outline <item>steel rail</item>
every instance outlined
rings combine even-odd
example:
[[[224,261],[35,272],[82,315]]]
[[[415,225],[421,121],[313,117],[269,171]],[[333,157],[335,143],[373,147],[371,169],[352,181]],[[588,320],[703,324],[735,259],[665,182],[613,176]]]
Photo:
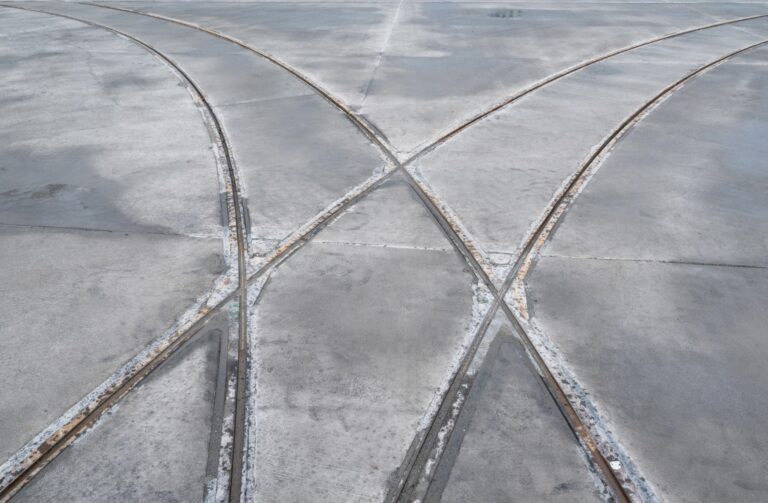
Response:
[[[352,111],[329,93],[294,69],[273,57],[229,37],[191,24],[180,22],[180,24],[229,40],[260,55],[273,62],[307,84],[319,94],[345,114],[364,135],[373,141],[396,166],[396,171],[400,171],[404,174],[409,185],[416,193],[422,202],[446,234],[452,244],[474,270],[477,277],[481,279],[492,292],[498,305],[499,304],[519,331],[523,330],[516,317],[506,305],[483,267],[476,257],[476,251],[459,236],[451,223],[408,170],[404,169],[404,163],[400,162],[386,144],[384,140]],[[579,438],[585,445],[586,450],[594,456],[601,472],[608,480],[608,484],[617,494],[623,494],[623,489],[606,462],[595,448],[595,443],[584,428],[576,428],[580,433]],[[573,408],[559,386],[550,386],[548,388],[560,407],[566,410]],[[110,6],[98,6],[100,7],[126,11],[149,17],[155,16]],[[578,415],[569,420],[569,425],[578,421]],[[525,345],[528,351],[535,351],[534,347]],[[178,21],[157,16],[161,19],[172,22]],[[541,366],[545,366],[543,360],[539,357]],[[555,383],[554,379],[549,372],[550,380]]]

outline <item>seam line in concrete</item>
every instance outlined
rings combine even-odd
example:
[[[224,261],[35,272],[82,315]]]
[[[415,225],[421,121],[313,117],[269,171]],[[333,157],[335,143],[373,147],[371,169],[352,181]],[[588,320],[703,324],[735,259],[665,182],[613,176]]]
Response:
[[[452,247],[438,247],[418,246],[394,244],[378,243],[365,243],[355,242],[335,241],[319,239],[315,239],[314,242],[318,244],[361,247],[382,248],[402,250],[424,251],[439,252],[449,252],[454,251]]]
[[[371,87],[379,69],[383,58],[384,53],[388,47],[400,14],[402,6],[405,0],[400,0],[398,4],[386,37],[382,46],[378,54],[377,60],[374,66],[371,76],[368,81],[364,91],[363,95],[359,107],[361,110],[369,94]]]
[[[753,269],[768,269],[768,265],[743,264],[712,262],[679,260],[631,258],[623,257],[576,256],[556,254],[539,253],[538,257],[555,258],[574,260],[597,261],[630,262],[635,263],[654,264],[677,265],[715,267]]]

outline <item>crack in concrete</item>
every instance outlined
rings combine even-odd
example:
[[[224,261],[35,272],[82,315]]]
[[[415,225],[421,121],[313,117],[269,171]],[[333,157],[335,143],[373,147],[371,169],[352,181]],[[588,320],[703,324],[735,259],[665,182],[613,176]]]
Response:
[[[358,108],[362,109],[371,89],[374,80],[379,69],[380,68],[384,53],[388,47],[393,33],[399,17],[402,6],[405,0],[400,0],[396,9],[390,26],[381,49],[378,53],[377,60],[375,64],[370,78],[366,86]]]

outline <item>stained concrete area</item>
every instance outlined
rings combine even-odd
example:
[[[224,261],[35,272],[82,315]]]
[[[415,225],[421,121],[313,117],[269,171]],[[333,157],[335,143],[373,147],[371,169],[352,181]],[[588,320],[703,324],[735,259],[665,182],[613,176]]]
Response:
[[[86,5],[42,4],[41,8],[89,20],[129,34],[152,46],[182,68],[200,88],[222,122],[239,172],[241,193],[248,200],[249,230],[255,254],[267,254],[289,235],[345,194],[383,168],[384,158],[344,115],[302,82],[263,57],[236,44],[207,33],[159,19]]]
[[[768,48],[743,53],[697,76],[654,104],[656,95],[715,60],[768,39],[768,17],[768,3],[699,2],[258,1],[9,2],[0,8],[0,464],[0,497],[36,447],[145,357],[145,348],[206,325],[22,488],[13,501],[228,501],[234,429],[244,432],[243,501],[285,502],[420,501],[612,501],[608,474],[593,464],[583,444],[593,441],[624,469],[619,479],[647,502],[763,501],[768,490],[766,342],[768,219],[766,168]],[[530,324],[511,323],[517,304],[493,311],[493,291],[511,269],[522,244],[583,165],[604,144],[607,148],[585,173],[526,280]],[[523,344],[528,335],[588,429],[574,435]],[[247,321],[245,423],[233,423],[239,314]],[[237,263],[234,207],[231,189],[242,197],[245,265]],[[241,281],[249,283],[247,306],[224,300]],[[613,144],[605,144],[622,123],[653,103]],[[545,80],[551,82],[498,109],[492,107]],[[497,278],[484,277],[486,261]]]
[[[3,9],[1,13],[3,70],[0,74],[3,100],[0,183],[0,282],[4,293],[0,316],[2,398],[0,402],[0,453],[5,460],[172,325],[224,270],[223,250],[218,181],[208,133],[189,93],[163,63],[140,47],[110,33],[74,22],[39,14]]]

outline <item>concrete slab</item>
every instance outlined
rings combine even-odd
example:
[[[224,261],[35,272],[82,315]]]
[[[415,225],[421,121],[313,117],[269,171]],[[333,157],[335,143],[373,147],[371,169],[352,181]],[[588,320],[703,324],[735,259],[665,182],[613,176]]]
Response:
[[[406,247],[370,246],[362,243],[378,228],[390,229],[398,214],[371,212],[370,220],[355,214],[356,224],[350,232],[336,231],[335,240],[349,244],[310,243],[280,267],[263,290],[253,322],[256,334],[252,352],[255,362],[256,383],[251,436],[252,463],[248,499],[263,501],[382,501],[391,479],[418,431],[426,426],[447,379],[456,366],[473,324],[473,278],[456,252]],[[380,194],[393,207],[407,208],[417,218],[401,221],[403,238],[416,233],[420,227],[410,225],[426,211],[401,190],[388,190]],[[337,223],[343,228],[350,222],[343,217]]]
[[[227,316],[222,312],[189,344],[179,351],[105,417],[89,432],[63,453],[14,498],[14,502],[67,501],[90,502],[118,501],[123,502],[181,502],[202,501],[206,479],[206,465],[213,407],[220,337],[226,336],[228,329]]]
[[[523,243],[529,231],[543,216],[549,204],[605,138],[637,109],[662,90],[695,69],[717,58],[768,37],[768,22],[757,20],[743,23],[747,27],[764,30],[763,37],[729,26],[725,26],[691,34],[637,49],[583,69],[529,95],[471,128],[416,162],[412,169],[428,182],[441,199],[448,205],[486,253],[514,253]],[[596,234],[592,234],[584,240],[595,239]]]
[[[438,471],[425,502],[513,502],[602,501],[582,450],[518,341],[514,339],[512,327],[506,322],[498,332],[488,334],[493,340],[461,414]]]
[[[2,308],[3,323],[0,336],[5,343],[0,362],[0,378],[4,384],[0,408],[3,419],[0,445],[5,459],[152,341],[168,329],[223,270],[220,242],[146,234],[117,235],[110,233],[19,229],[0,226],[0,259],[3,263],[2,280],[5,301]]]
[[[560,70],[600,54],[658,34],[677,30],[679,26],[700,23],[701,17],[673,6],[651,14],[620,6],[606,6],[588,11],[572,7],[519,9],[493,3],[429,3],[411,4],[403,3],[399,20],[361,110],[375,122],[402,152],[413,152],[436,137],[435,133],[446,131],[518,90]]]
[[[716,3],[686,0],[678,3],[685,3],[687,8],[700,12],[719,20],[735,17],[763,14],[767,11],[765,1],[726,3]]]
[[[452,247],[430,213],[423,207],[417,195],[409,186],[401,174],[395,174],[367,197],[345,211],[327,228],[315,238],[315,243],[350,244],[385,247],[451,251]],[[347,242],[350,238],[354,238],[354,242]]]
[[[398,12],[398,1],[388,2],[304,2],[299,6],[291,3],[273,2],[220,3],[213,5],[207,2],[160,3],[156,2],[111,2],[107,4],[159,14],[196,23],[253,44],[257,48],[278,56],[325,86],[349,105],[358,106],[377,64],[380,52],[385,48]]]
[[[0,10],[0,18],[4,26],[13,21],[20,21],[21,24],[8,31],[4,30],[0,33],[0,38],[5,39],[20,37],[31,35],[35,32],[54,30],[64,28],[72,28],[71,21],[61,18],[51,20],[51,22],[44,25],[39,23],[34,24],[24,20],[28,19],[30,14],[21,10],[4,8]]]
[[[3,99],[0,123],[2,156],[0,207],[0,283],[3,289],[0,380],[4,383],[0,398],[0,457],[6,459],[173,324],[224,270],[219,190],[209,137],[191,98],[168,68],[142,49],[107,32],[56,20],[45,30],[50,16],[18,12],[0,18],[3,32],[9,35],[2,45],[3,67],[0,77]]]
[[[754,269],[617,261],[589,260],[543,257],[530,280],[532,304],[536,322],[555,344],[605,418],[613,432],[662,501],[680,502],[763,501],[766,489],[766,444],[763,425],[768,409],[764,364],[768,351],[763,331],[768,321],[764,307],[768,301],[768,275],[764,269]]]
[[[768,89],[767,49],[761,48],[714,69],[692,82],[676,93],[644,120],[615,148],[577,202],[547,253],[561,255],[767,266],[768,262],[768,206],[765,195],[766,178],[765,169],[768,104],[760,98]]]
[[[620,142],[566,217],[529,280],[535,321],[554,344],[597,406],[615,436],[662,501],[699,502],[732,501],[763,501],[767,487],[768,446],[761,434],[768,405],[764,364],[768,351],[765,335],[767,297],[765,255],[766,175],[764,167],[767,110],[759,97],[766,92],[766,49],[760,49],[715,68],[672,95]]]
[[[4,21],[2,29],[8,36],[1,49],[3,70],[0,74],[3,116],[0,126],[4,163],[0,175],[0,221],[5,224],[84,228],[117,231],[222,236],[218,180],[208,132],[191,97],[165,65],[142,48],[112,34],[71,21],[43,30],[26,31],[26,26],[45,27],[52,16],[16,11],[16,16]]]
[[[384,162],[372,145],[359,133],[342,113],[336,110],[317,95],[301,96],[220,107],[217,111],[225,124],[241,169],[246,190],[253,238],[276,244],[353,188],[382,170]],[[263,254],[272,249],[268,246],[263,246]],[[298,137],[300,146],[295,145]]]

